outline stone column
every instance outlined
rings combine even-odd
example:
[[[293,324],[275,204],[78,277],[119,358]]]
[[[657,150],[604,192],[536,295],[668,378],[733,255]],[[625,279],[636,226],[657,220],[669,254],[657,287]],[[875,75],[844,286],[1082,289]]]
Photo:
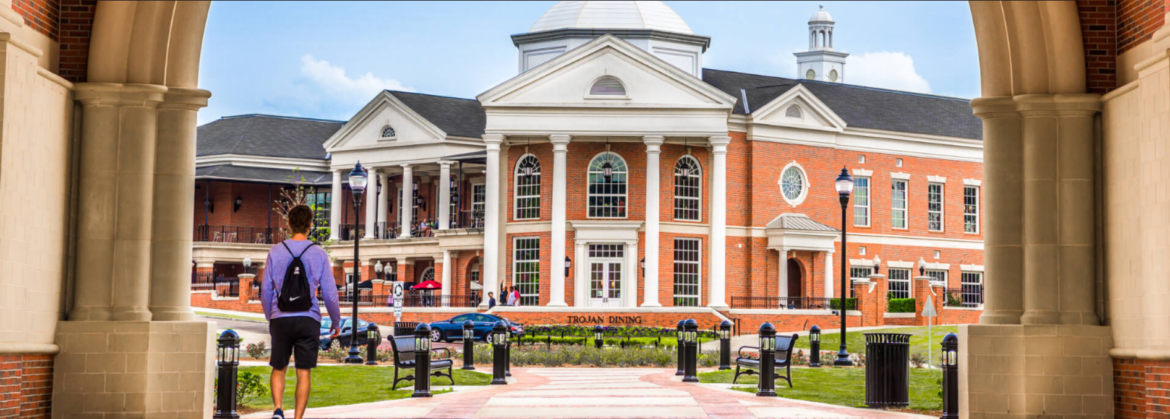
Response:
[[[190,307],[189,264],[192,259],[192,245],[193,227],[190,209],[194,207],[195,141],[198,109],[206,106],[211,93],[205,90],[170,88],[159,106],[158,121],[158,142],[155,155],[154,180],[152,205],[150,302],[149,306],[153,320],[184,321],[194,320],[194,315]]]
[[[1059,225],[1060,221],[1057,185],[1059,174],[1058,159],[1053,158],[1061,152],[1058,130],[1058,120],[1049,95],[1023,95],[1015,98],[1022,117],[1023,146],[1024,220],[1024,313],[1020,321],[1024,324],[1057,324],[1060,320],[1058,293],[1060,289]]]
[[[1095,157],[1094,134],[1094,115],[1101,110],[1100,96],[1094,95],[1057,95],[1056,102],[1060,116],[1058,128],[1060,136],[1059,173],[1057,186],[1059,197],[1059,231],[1060,289],[1059,298],[1062,324],[1083,325],[1100,325],[1095,302],[1096,289],[1095,206],[1086,204],[1095,201],[1094,177]]]
[[[388,180],[388,170],[383,170],[378,172],[376,180],[381,187],[380,189],[375,184],[375,188],[379,189],[377,195],[377,204],[370,202],[376,206],[378,228],[374,237],[383,238],[387,237],[385,233],[385,227],[388,220],[389,206],[386,197],[389,196],[390,184]]]
[[[443,250],[442,258],[441,283],[442,286],[441,295],[448,298],[452,293],[452,281],[451,279],[452,275],[451,262],[453,254],[453,251],[447,250]]]
[[[487,152],[486,161],[484,241],[483,265],[481,273],[485,295],[489,292],[498,293],[499,265],[500,250],[497,244],[500,240],[500,197],[500,148],[505,136],[498,134],[486,134],[483,136]],[[480,305],[486,308],[489,299],[484,298]],[[502,296],[497,295],[497,301]]]
[[[834,298],[834,288],[835,282],[833,276],[834,271],[833,262],[834,251],[825,251],[824,254],[825,259],[824,264],[825,265],[824,294],[826,298]]]
[[[244,305],[248,304],[251,294],[251,287],[256,275],[254,274],[238,274],[238,285],[239,289],[238,296],[239,302]]]
[[[726,161],[727,147],[730,142],[731,138],[727,136],[714,136],[709,138],[713,151],[713,160],[711,190],[712,198],[711,218],[710,249],[711,269],[709,282],[711,287],[709,306],[715,308],[726,308],[725,294],[726,218]]]
[[[1022,121],[1011,97],[990,97],[971,100],[975,115],[983,120],[984,155],[983,202],[983,218],[986,273],[984,278],[986,299],[983,313],[980,317],[980,324],[1019,324],[1024,307],[1023,299],[1024,293],[1023,215],[1024,207]]]
[[[376,183],[379,176],[379,168],[370,167],[367,174],[369,181],[366,188],[364,200],[365,210],[365,232],[362,238],[371,239],[375,238],[376,224],[377,215],[375,207],[375,203],[378,196]]]
[[[642,141],[646,144],[647,162],[646,170],[645,219],[645,241],[644,298],[643,307],[660,307],[659,298],[659,250],[660,228],[660,148],[664,141],[664,136],[644,136]]]
[[[400,218],[399,227],[400,233],[399,238],[406,238],[411,237],[411,233],[413,216],[413,178],[412,167],[408,164],[403,164],[402,185],[400,189],[400,198],[402,203],[400,213]]]
[[[330,239],[334,241],[340,240],[340,226],[342,218],[342,214],[345,209],[343,199],[342,170],[332,170],[332,176],[331,199],[330,226]]]
[[[778,266],[778,275],[779,279],[778,284],[778,297],[785,298],[783,297],[788,297],[788,278],[787,265],[788,253],[787,249],[780,249],[779,251]],[[781,307],[785,309],[786,305],[781,300]]]
[[[86,266],[86,274],[76,277],[74,309],[70,313],[70,320],[107,320],[150,321],[149,305],[154,174],[156,157],[158,104],[164,100],[165,87],[154,85],[77,84],[74,98],[83,104],[80,176],[78,207],[85,209],[78,214],[77,266]]]
[[[444,230],[449,228],[451,216],[450,212],[451,196],[451,179],[450,168],[451,162],[444,162],[439,162],[440,166],[439,189],[439,225],[438,229]]]
[[[551,276],[549,306],[560,307],[568,306],[564,300],[566,279],[563,264],[566,256],[567,192],[566,180],[567,176],[567,147],[571,139],[570,135],[550,135],[550,141],[553,146],[553,173],[550,257],[550,278]]]

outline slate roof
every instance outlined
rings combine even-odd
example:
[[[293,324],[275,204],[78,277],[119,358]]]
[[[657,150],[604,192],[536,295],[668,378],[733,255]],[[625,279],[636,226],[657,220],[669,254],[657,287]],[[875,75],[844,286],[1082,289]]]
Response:
[[[258,114],[241,115],[225,117],[197,128],[197,156],[232,154],[274,157],[319,159],[326,160],[327,154],[323,145],[330,137],[341,128],[345,121],[339,121]]]
[[[798,214],[787,213],[781,215],[766,225],[766,229],[798,230],[803,231],[837,232],[838,230],[815,221],[802,214]]]
[[[449,135],[462,137],[481,138],[484,133],[486,125],[486,114],[478,100],[387,90],[387,92],[395,97],[408,107]]]
[[[231,180],[264,183],[293,184],[300,180],[294,175],[294,170],[227,165],[215,165],[211,166],[197,167],[195,176],[196,180]],[[295,175],[304,178],[306,185],[331,186],[333,176],[328,172],[310,171],[300,170]],[[342,171],[342,182],[348,182],[348,171]]]
[[[973,139],[982,140],[982,121],[974,115],[969,100],[843,84],[791,79],[711,69],[703,69],[703,81],[737,98],[734,114],[746,114],[750,111],[764,106],[798,84],[802,84],[852,127]],[[746,111],[741,90],[745,90],[747,98]]]

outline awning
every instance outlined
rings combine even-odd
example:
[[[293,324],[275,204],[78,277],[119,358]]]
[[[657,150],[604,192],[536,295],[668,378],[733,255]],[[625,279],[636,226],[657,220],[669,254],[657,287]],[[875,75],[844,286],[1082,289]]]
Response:
[[[441,283],[433,280],[427,280],[413,287],[412,289],[421,290],[428,290],[441,289],[442,287]]]

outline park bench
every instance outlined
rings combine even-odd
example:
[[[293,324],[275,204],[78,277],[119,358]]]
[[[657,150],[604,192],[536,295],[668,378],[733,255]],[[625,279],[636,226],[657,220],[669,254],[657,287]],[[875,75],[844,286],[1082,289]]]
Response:
[[[791,379],[791,360],[792,350],[799,336],[795,334],[788,336],[776,336],[776,349],[774,353],[775,362],[774,366],[774,370],[785,369],[785,376],[776,376],[785,379],[792,389],[793,385]],[[733,381],[734,385],[740,375],[759,375],[758,371],[762,361],[758,358],[752,358],[744,355],[744,349],[755,350],[757,354],[760,354],[759,348],[751,346],[744,346],[739,349],[739,354],[736,360],[736,371]]]
[[[415,355],[415,345],[413,336],[394,336],[390,341],[392,347],[393,359],[395,369],[392,390],[396,389],[397,383],[401,381],[413,381],[415,378],[413,374],[416,366]],[[451,351],[447,348],[433,348],[431,352],[445,351],[445,357],[437,359],[432,359],[430,363],[431,375],[438,377],[447,376],[454,386],[453,372],[453,363]],[[399,371],[407,369],[411,373],[399,379]],[[441,370],[446,368],[446,374]]]

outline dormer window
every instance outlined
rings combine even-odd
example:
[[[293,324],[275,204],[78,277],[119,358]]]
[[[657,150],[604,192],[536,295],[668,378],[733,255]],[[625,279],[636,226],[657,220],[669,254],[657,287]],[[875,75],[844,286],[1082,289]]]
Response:
[[[596,97],[623,98],[627,96],[627,91],[622,82],[615,77],[609,76],[604,76],[595,81],[591,87],[589,92],[589,96]]]
[[[396,132],[393,127],[387,125],[382,128],[381,133],[381,139],[385,140],[390,139],[396,139]]]

